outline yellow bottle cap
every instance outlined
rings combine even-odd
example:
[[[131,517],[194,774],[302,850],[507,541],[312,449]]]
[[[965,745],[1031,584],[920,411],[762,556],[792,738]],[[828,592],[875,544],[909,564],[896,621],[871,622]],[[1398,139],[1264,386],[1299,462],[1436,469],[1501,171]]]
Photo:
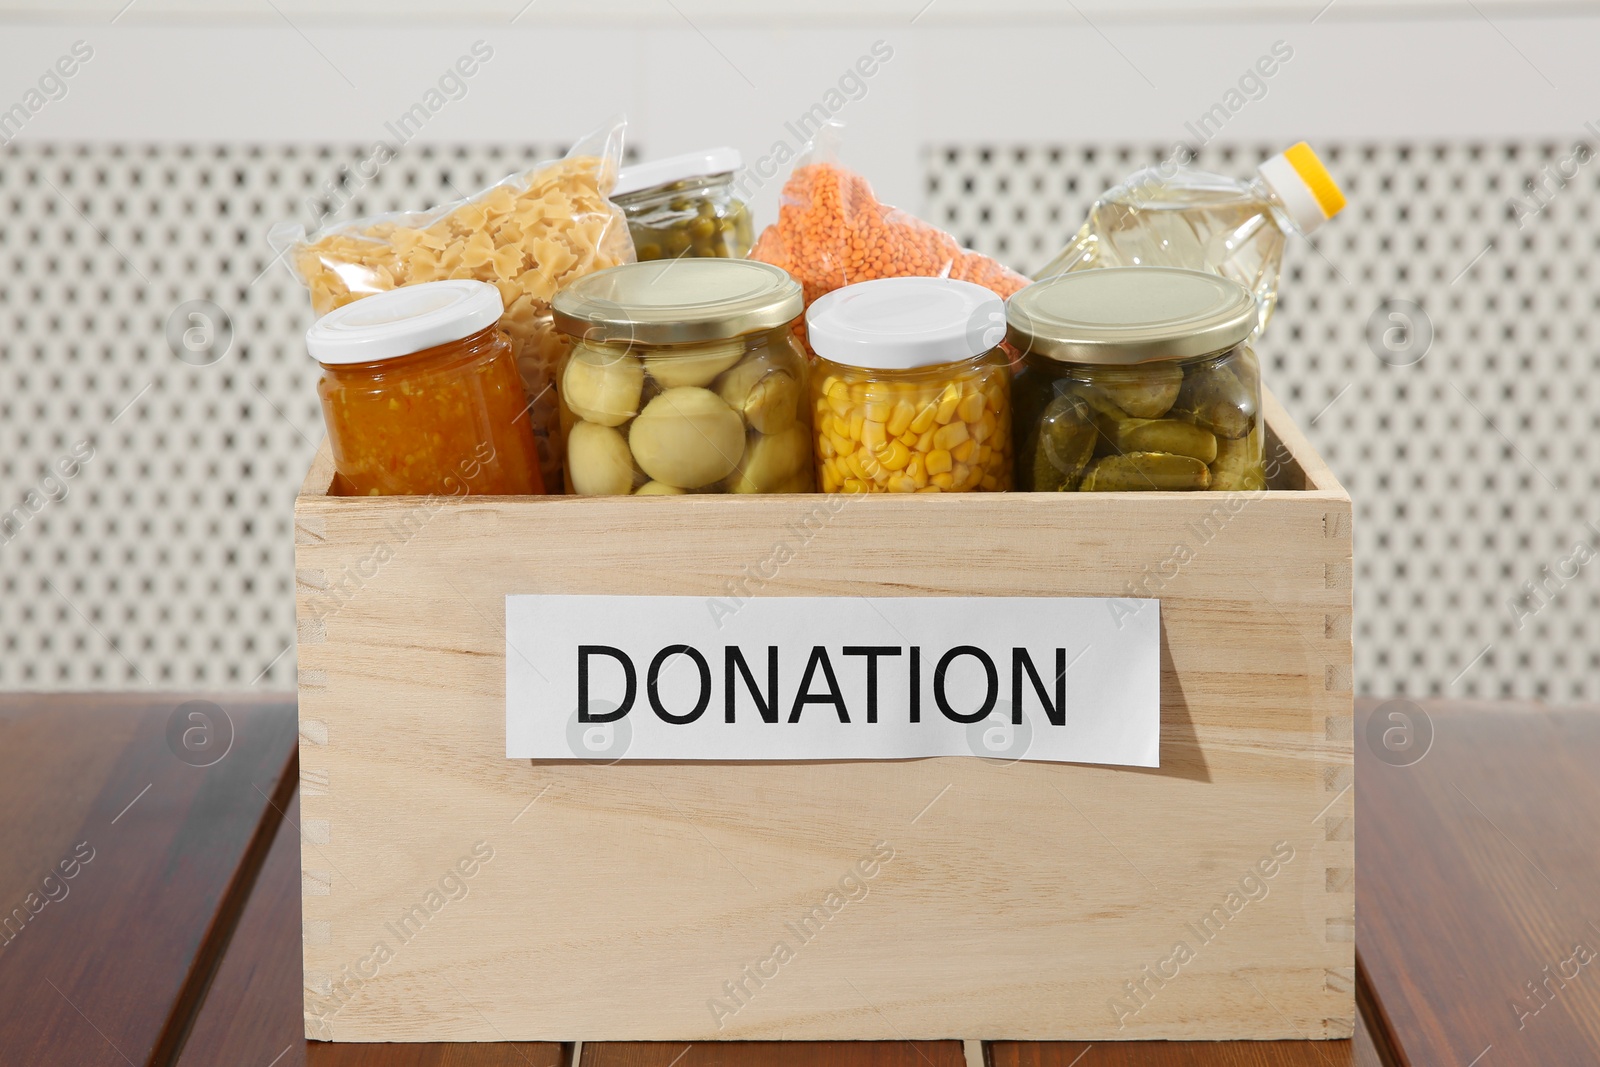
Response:
[[[1322,162],[1307,143],[1301,141],[1260,166],[1259,173],[1282,201],[1291,218],[1303,234],[1308,234],[1343,209],[1347,200]]]

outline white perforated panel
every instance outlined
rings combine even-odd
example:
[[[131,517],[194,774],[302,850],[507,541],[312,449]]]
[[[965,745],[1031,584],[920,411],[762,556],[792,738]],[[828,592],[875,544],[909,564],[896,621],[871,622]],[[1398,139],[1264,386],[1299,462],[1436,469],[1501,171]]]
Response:
[[[322,427],[301,335],[311,317],[303,293],[282,265],[271,266],[264,231],[282,218],[311,219],[307,203],[370,147],[14,146],[0,157],[0,688],[287,687],[294,683],[291,502]],[[1590,321],[1600,300],[1590,270],[1600,239],[1600,163],[1589,161],[1520,228],[1507,203],[1542,168],[1568,157],[1569,144],[1318,145],[1350,195],[1351,207],[1315,240],[1291,244],[1283,301],[1262,347],[1274,387],[1351,490],[1357,505],[1357,675],[1362,692],[1481,694],[1600,700],[1600,565],[1574,563],[1574,545],[1600,541],[1600,364]],[[1164,152],[1155,146],[958,146],[928,150],[926,215],[1025,271],[1041,264],[1074,231],[1096,192]],[[559,148],[409,148],[343,205],[341,216],[422,205],[472,190]],[[1435,333],[1428,355],[1410,367],[1379,360],[1367,340],[1369,318],[1391,298],[1425,307]],[[232,341],[219,360],[203,335],[185,363],[164,335],[173,309],[193,299],[215,302],[232,321]],[[1200,165],[1242,174],[1276,146],[1206,149]],[[1528,581],[1545,583],[1544,603],[1517,600]],[[73,456],[80,440],[95,448],[87,463]]]
[[[337,218],[428,205],[474,190],[563,149],[557,146],[474,148],[409,147],[364,183],[355,167],[372,147],[148,146],[17,144],[0,153],[0,612],[0,688],[291,688],[295,681],[292,503],[322,431],[313,366],[301,340],[312,318],[304,291],[282,263],[274,264],[264,234],[276,222],[327,212],[329,183],[342,190]],[[182,312],[175,321],[181,360],[165,334],[175,309],[196,299],[215,303],[232,323],[231,342]]]
[[[1360,692],[1600,699],[1600,564],[1587,559],[1600,553],[1600,346],[1596,339],[1595,251],[1600,248],[1600,160],[1573,157],[1573,144],[1323,144],[1316,146],[1346,191],[1351,206],[1312,240],[1291,242],[1280,307],[1260,345],[1268,380],[1353,495],[1356,507],[1356,669]],[[1042,266],[1080,225],[1095,195],[1133,170],[1162,160],[1170,145],[937,146],[926,153],[928,215],[970,245],[1028,271]],[[1205,169],[1244,176],[1281,145],[1207,146],[1196,162]],[[1412,301],[1422,311],[1407,335],[1404,306],[1379,307],[1392,300]],[[1429,322],[1434,336],[1425,356],[1405,366],[1419,351]],[[1528,581],[1543,589],[1528,599]]]

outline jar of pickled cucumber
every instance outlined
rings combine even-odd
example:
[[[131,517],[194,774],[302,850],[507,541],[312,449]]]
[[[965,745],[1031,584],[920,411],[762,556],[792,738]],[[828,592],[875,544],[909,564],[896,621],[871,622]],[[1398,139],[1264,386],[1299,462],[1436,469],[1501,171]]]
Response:
[[[814,490],[806,358],[792,331],[803,307],[800,285],[778,267],[744,259],[684,259],[624,265],[588,274],[557,293],[552,303],[555,327],[577,339],[559,371],[558,382],[568,492],[584,495],[719,493],[802,493]]]
[[[1017,484],[1035,491],[1253,490],[1265,487],[1258,362],[1248,342],[1258,316],[1252,293],[1234,281],[1204,272],[1164,267],[1090,269],[1035,283],[1014,295],[1007,305],[1007,339],[1026,364],[1013,382]]]
[[[1008,360],[999,346],[1005,332],[1003,302],[993,291],[972,283],[942,278],[906,277],[873,280],[842,287],[816,300],[807,312],[807,334],[819,358],[813,372],[812,409],[815,423],[817,479],[823,492],[880,493],[1003,491],[1012,487]]]
[[[734,189],[734,179],[741,166],[741,156],[734,148],[722,147],[624,167],[610,197],[626,217],[639,261],[685,257],[745,258],[753,242],[753,229],[748,206]]]
[[[371,295],[327,313],[307,333],[308,352],[323,367],[318,389],[336,471],[333,495],[523,495],[544,493],[525,394],[510,341],[496,326],[503,310],[500,292],[492,285],[465,279],[421,283]]]

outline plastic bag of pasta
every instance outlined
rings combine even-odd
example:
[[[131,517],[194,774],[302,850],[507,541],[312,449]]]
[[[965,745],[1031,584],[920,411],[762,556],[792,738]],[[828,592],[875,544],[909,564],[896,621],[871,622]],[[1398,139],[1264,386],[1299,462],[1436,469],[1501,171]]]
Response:
[[[852,283],[884,277],[923,276],[946,277],[981,284],[1005,298],[1030,283],[1030,279],[981,254],[964,249],[951,234],[877,199],[865,178],[838,163],[836,147],[842,125],[827,122],[799,158],[782,190],[778,221],[765,228],[749,257],[782,267],[801,283],[806,306],[828,292]]]
[[[579,141],[564,157],[515,174],[466,199],[423,211],[392,213],[333,225],[308,235],[292,224],[274,229],[271,243],[286,252],[293,269],[308,288],[317,316],[369,295],[409,284],[445,279],[474,279],[498,286],[506,308],[498,324],[510,337],[529,400],[544,482],[550,492],[560,492],[562,466],[555,372],[570,342],[553,328],[549,301],[558,289],[583,274],[634,260],[634,250],[623,213],[608,201],[621,159],[625,122],[619,118]]]

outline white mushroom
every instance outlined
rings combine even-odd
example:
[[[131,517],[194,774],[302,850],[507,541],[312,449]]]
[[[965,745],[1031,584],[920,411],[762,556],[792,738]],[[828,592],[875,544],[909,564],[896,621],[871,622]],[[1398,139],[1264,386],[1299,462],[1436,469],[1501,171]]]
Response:
[[[773,360],[751,357],[724,374],[717,384],[717,390],[722,399],[741,412],[751,427],[764,434],[776,434],[788,428],[796,420],[800,390],[794,374],[774,366]]]
[[[703,388],[679,387],[666,390],[650,401],[629,428],[629,443],[640,468],[653,479],[678,488],[695,489],[723,479],[737,467],[745,449],[746,428],[738,413],[713,393]]]
[[[567,468],[570,487],[574,493],[581,495],[620,495],[629,493],[633,489],[634,477],[633,461],[627,442],[617,429],[588,422],[579,422],[573,426],[567,441]]]
[[[682,387],[704,387],[737,363],[744,356],[745,346],[742,339],[730,340],[697,345],[686,345],[657,350],[645,356],[644,365],[653,379],[666,389]]]
[[[797,477],[812,460],[812,437],[801,424],[792,423],[788,429],[773,435],[759,435],[751,441],[739,470],[729,479],[728,488],[733,493],[775,493]]]
[[[579,344],[575,347],[563,373],[560,388],[561,396],[570,410],[587,421],[610,427],[619,426],[638,413],[644,382],[644,367],[638,359],[621,351]]]

